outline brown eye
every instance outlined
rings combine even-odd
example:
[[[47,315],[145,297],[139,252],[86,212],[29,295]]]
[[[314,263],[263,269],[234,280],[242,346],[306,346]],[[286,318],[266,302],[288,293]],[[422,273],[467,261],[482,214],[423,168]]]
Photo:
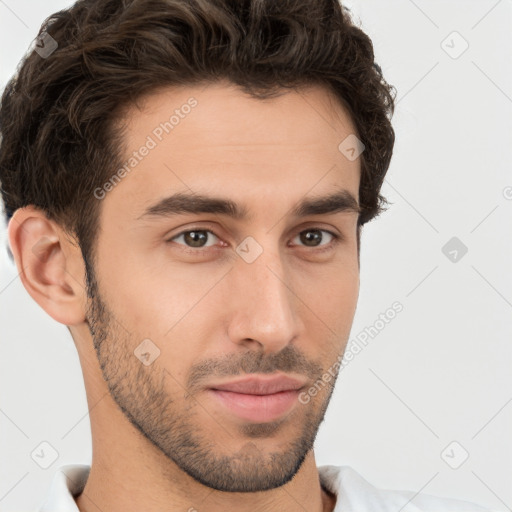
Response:
[[[209,235],[213,235],[214,237],[218,237],[211,230],[203,229],[194,229],[192,230],[184,231],[176,235],[172,238],[167,241],[170,242],[175,241],[183,237],[183,243],[179,242],[178,243],[187,247],[192,248],[196,248],[200,249],[202,248],[211,247],[211,245],[207,245],[206,243],[210,237]]]
[[[327,230],[314,228],[312,229],[308,229],[301,232],[294,238],[300,238],[300,244],[302,244],[306,247],[326,247],[332,244],[331,242],[335,241],[340,237],[332,232]],[[327,238],[327,243],[322,243],[326,238]],[[327,237],[322,233],[327,233]]]

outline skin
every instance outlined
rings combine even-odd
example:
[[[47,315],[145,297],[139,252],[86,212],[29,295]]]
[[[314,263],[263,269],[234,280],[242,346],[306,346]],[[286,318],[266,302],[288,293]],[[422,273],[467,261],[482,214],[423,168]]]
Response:
[[[356,131],[347,112],[323,87],[313,86],[264,101],[250,97],[226,82],[204,86],[165,89],[147,96],[140,108],[132,108],[126,117],[126,155],[139,148],[156,127],[193,95],[199,103],[102,201],[91,302],[87,297],[84,261],[75,240],[33,206],[17,210],[8,227],[9,242],[25,289],[50,316],[70,329],[81,361],[89,409],[93,444],[92,467],[86,487],[75,500],[81,512],[178,511],[297,511],[333,511],[336,498],[321,487],[312,445],[334,388],[334,378],[305,404],[297,403],[277,421],[257,423],[240,419],[211,398],[205,387],[250,373],[283,373],[306,380],[308,388],[332,367],[347,345],[359,293],[359,264],[357,246],[357,212],[342,212],[295,218],[289,212],[300,199],[330,194],[341,187],[358,198],[361,159],[350,161],[337,149],[341,141]],[[201,193],[231,199],[247,208],[252,217],[241,221],[219,214],[183,214],[166,218],[138,218],[148,206],[177,191]],[[249,235],[264,249],[255,261],[248,263],[234,249]],[[144,365],[133,353],[144,339],[150,339],[161,353],[150,365]],[[180,233],[210,228],[214,235],[200,231],[209,252]],[[317,248],[299,236],[308,229],[322,236]],[[344,237],[337,245],[325,231],[329,230]]]

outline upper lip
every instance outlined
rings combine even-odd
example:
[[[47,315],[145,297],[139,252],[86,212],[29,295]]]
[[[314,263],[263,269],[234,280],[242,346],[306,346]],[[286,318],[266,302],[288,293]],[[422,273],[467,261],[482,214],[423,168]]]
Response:
[[[279,375],[277,376],[252,376],[210,386],[210,389],[228,391],[246,394],[263,395],[271,394],[283,391],[292,390],[298,390],[304,386],[305,382],[299,380],[285,375]]]

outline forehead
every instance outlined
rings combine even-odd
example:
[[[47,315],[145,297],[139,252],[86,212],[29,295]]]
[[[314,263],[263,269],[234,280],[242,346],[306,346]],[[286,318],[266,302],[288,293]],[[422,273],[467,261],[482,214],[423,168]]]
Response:
[[[251,209],[249,201],[267,200],[274,205],[293,203],[310,191],[313,196],[343,188],[352,191],[357,199],[359,185],[360,159],[350,160],[339,150],[340,143],[355,132],[352,120],[339,101],[323,87],[317,86],[286,92],[280,96],[263,100],[251,97],[229,83],[221,82],[200,86],[161,89],[139,101],[140,108],[131,108],[124,119],[124,143],[123,172],[117,174],[105,198],[104,210],[115,210],[119,216],[134,220],[158,199],[177,192],[185,192],[230,197]]]

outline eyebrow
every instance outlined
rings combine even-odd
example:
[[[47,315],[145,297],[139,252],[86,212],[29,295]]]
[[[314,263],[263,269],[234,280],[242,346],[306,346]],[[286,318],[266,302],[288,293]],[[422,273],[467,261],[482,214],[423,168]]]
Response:
[[[197,214],[210,213],[224,215],[237,220],[247,220],[251,217],[246,207],[228,199],[192,193],[176,193],[159,201],[146,209],[136,220],[141,220],[147,218],[164,218],[182,214]],[[330,195],[306,198],[299,202],[291,211],[291,216],[300,217],[331,214],[341,212],[361,213],[361,209],[355,197],[348,190],[342,189]]]

